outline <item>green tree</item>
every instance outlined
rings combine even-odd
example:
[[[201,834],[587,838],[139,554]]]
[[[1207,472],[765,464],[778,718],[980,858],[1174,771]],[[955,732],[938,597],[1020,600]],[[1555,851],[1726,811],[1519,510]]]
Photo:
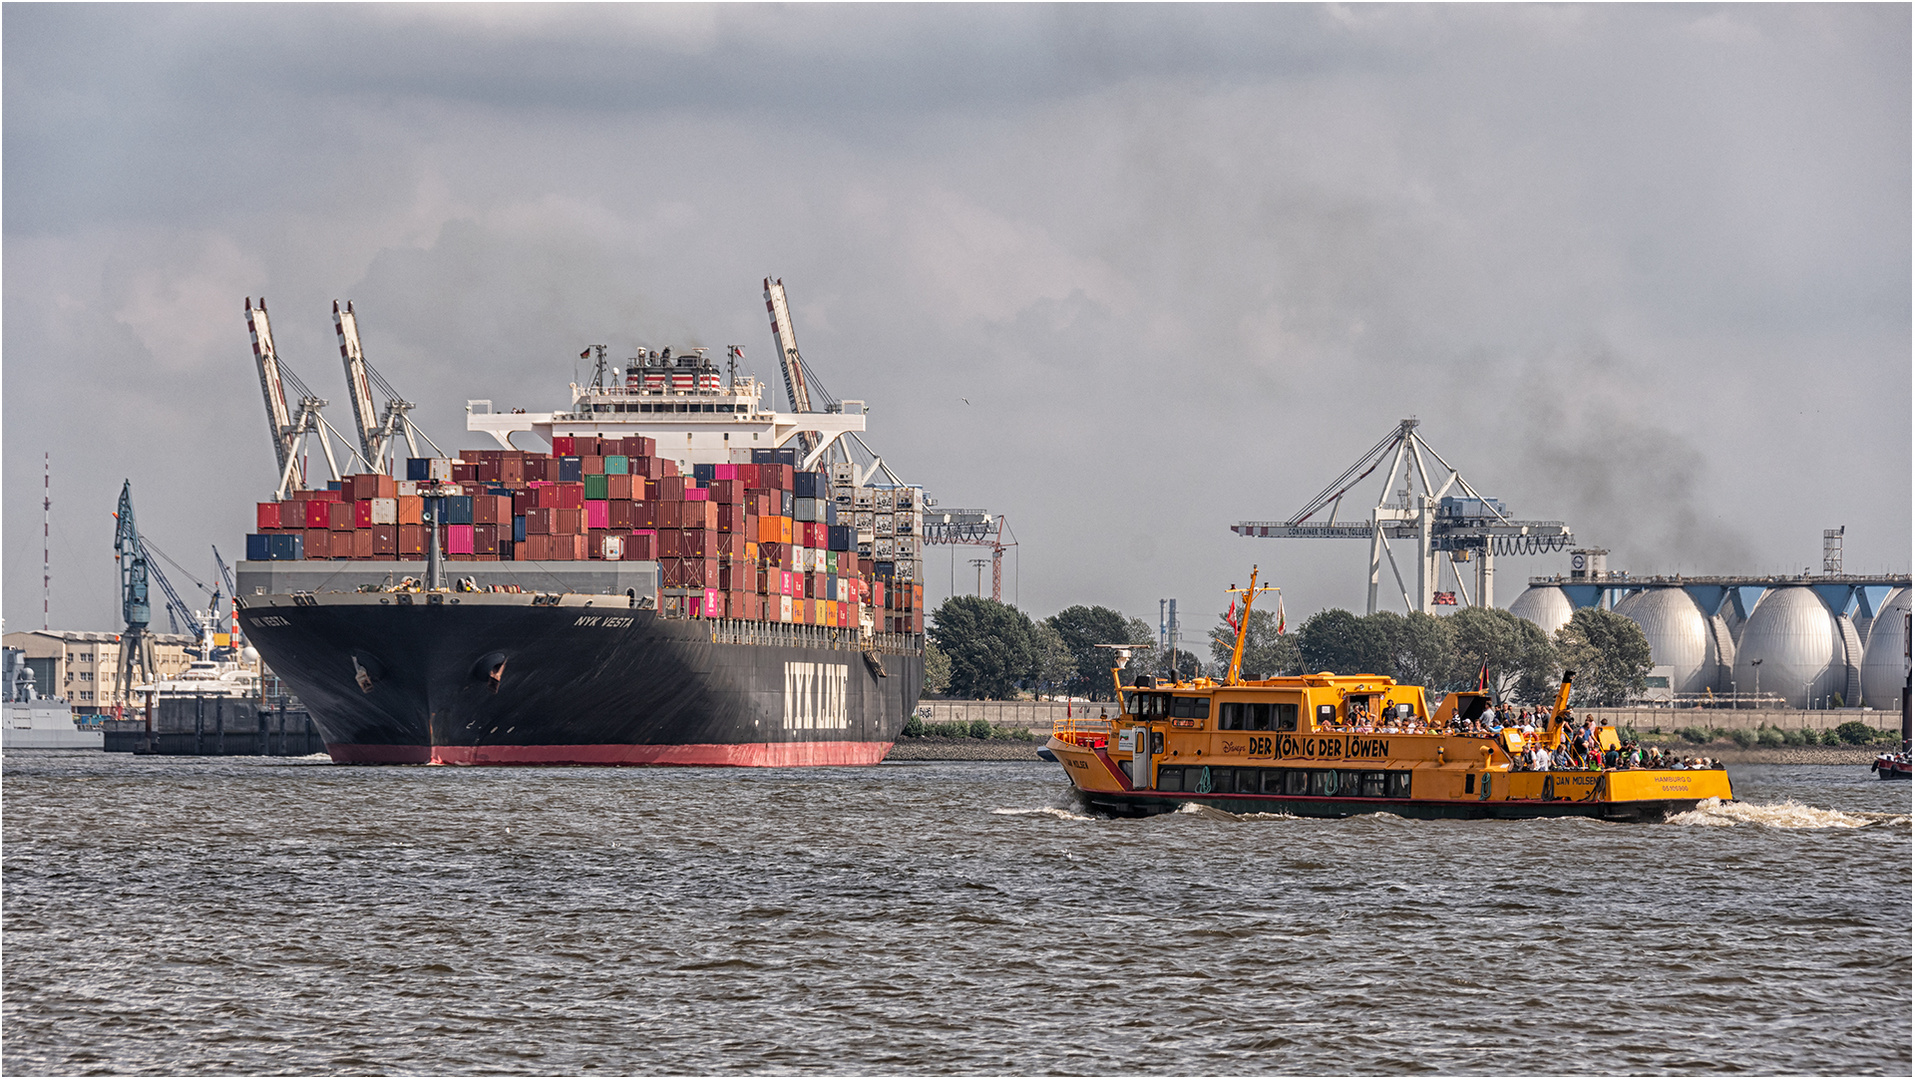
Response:
[[[1643,692],[1652,663],[1650,647],[1640,626],[1625,616],[1591,606],[1576,611],[1569,622],[1557,631],[1555,641],[1562,665],[1576,673],[1572,696],[1578,705],[1619,706]]]
[[[1275,614],[1271,611],[1252,607],[1246,629],[1242,665],[1242,678],[1259,679],[1281,674],[1293,674],[1302,670],[1302,659],[1295,634],[1277,634]],[[1213,660],[1220,668],[1227,668],[1235,643],[1235,635],[1220,614],[1218,626],[1212,631],[1211,652]]]
[[[1304,669],[1309,672],[1328,671],[1337,674],[1386,674],[1390,668],[1390,641],[1382,625],[1356,616],[1343,609],[1331,608],[1317,612],[1304,622],[1298,631],[1298,644]]]
[[[926,641],[924,648],[924,693],[942,696],[949,684],[951,668],[948,656],[931,641]]]
[[[1455,661],[1446,683],[1446,689],[1474,688],[1483,664],[1487,661],[1490,687],[1497,698],[1536,702],[1548,700],[1554,694],[1555,650],[1549,638],[1537,626],[1502,609],[1468,607],[1444,619],[1452,635]]]
[[[954,696],[987,699],[1010,699],[1019,683],[1036,679],[1039,662],[1033,623],[1018,609],[981,597],[960,595],[948,598],[937,610],[930,640],[949,658],[950,671],[948,692]]]
[[[1077,605],[1062,610],[1045,621],[1059,636],[1073,659],[1074,669],[1067,683],[1069,692],[1102,700],[1112,696],[1110,670],[1116,660],[1112,651],[1095,646],[1128,642],[1149,641],[1148,627],[1142,640],[1132,636],[1132,630],[1122,613],[1106,607]]]
[[[1420,612],[1401,616],[1388,612],[1379,612],[1365,618],[1374,622],[1387,642],[1388,667],[1385,672],[1401,683],[1437,690],[1449,683],[1457,664],[1454,634],[1445,620]]]
[[[1038,659],[1036,677],[1039,686],[1053,692],[1065,688],[1076,673],[1076,659],[1059,632],[1045,620],[1032,623],[1033,643]]]

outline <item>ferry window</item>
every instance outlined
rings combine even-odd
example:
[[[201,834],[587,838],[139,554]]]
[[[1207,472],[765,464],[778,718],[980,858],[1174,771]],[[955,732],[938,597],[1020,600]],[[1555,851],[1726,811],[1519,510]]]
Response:
[[[1235,790],[1239,793],[1258,793],[1260,784],[1260,775],[1267,770],[1244,768],[1239,768],[1237,772],[1237,780]]]
[[[1214,768],[1210,769],[1211,777],[1211,791],[1218,793],[1229,793],[1235,791],[1235,770],[1231,768]]]
[[[1253,703],[1246,706],[1246,710],[1248,714],[1246,726],[1248,730],[1265,731],[1270,730],[1270,713],[1271,707],[1269,703]]]
[[[1339,793],[1340,778],[1337,770],[1314,770],[1310,772],[1309,794],[1323,796],[1335,796]]]
[[[1298,725],[1298,705],[1294,703],[1276,703],[1275,708],[1275,730],[1281,732],[1296,732]]]
[[[1293,769],[1286,771],[1284,786],[1284,793],[1290,795],[1299,795],[1308,794],[1310,787],[1310,775],[1309,770]]]
[[[1218,730],[1242,730],[1244,726],[1243,715],[1245,704],[1238,702],[1227,702],[1219,704],[1219,715]]]
[[[1177,718],[1207,718],[1209,714],[1209,698],[1185,697],[1175,697],[1172,715]]]
[[[1335,706],[1328,704],[1317,705],[1316,716],[1316,723],[1319,728],[1335,727]]]
[[[1288,770],[1278,769],[1264,769],[1262,773],[1262,794],[1283,794]]]
[[[1133,711],[1134,715],[1147,718],[1163,718],[1169,715],[1170,695],[1158,693],[1137,694],[1137,708]]]
[[[1160,766],[1158,770],[1156,789],[1164,791],[1182,791],[1183,767]]]
[[[1405,771],[1397,771],[1390,774],[1390,797],[1397,798],[1408,798],[1410,794],[1412,773]]]
[[[1475,794],[1475,783],[1476,777],[1474,773],[1465,775],[1465,794]]]
[[[1386,774],[1382,772],[1363,772],[1361,776],[1359,794],[1365,797],[1385,798],[1387,779]]]

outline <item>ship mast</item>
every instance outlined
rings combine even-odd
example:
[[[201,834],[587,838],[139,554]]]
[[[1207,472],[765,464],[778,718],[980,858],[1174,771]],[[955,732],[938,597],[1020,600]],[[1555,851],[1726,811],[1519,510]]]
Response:
[[[1261,588],[1257,586],[1258,568],[1254,563],[1248,588],[1238,589],[1234,584],[1226,591],[1242,597],[1241,610],[1237,613],[1236,636],[1231,659],[1222,685],[1234,686],[1239,684],[1241,672],[1243,651],[1250,619],[1251,608],[1256,595],[1262,592],[1280,591],[1275,587],[1265,586]]]

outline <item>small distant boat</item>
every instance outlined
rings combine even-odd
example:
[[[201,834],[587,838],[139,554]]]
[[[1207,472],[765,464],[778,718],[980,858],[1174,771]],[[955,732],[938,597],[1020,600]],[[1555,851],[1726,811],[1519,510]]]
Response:
[[[1906,745],[1900,752],[1886,752],[1878,756],[1872,766],[1879,779],[1888,780],[1911,780],[1911,755]]]

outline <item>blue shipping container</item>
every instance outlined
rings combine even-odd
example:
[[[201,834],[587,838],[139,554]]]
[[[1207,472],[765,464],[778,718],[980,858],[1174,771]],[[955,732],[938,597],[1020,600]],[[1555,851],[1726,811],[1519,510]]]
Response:
[[[406,478],[411,481],[431,481],[431,458],[407,458],[406,463]]]
[[[560,467],[559,482],[580,482],[583,476],[581,458],[576,456],[566,456],[559,459]]]

